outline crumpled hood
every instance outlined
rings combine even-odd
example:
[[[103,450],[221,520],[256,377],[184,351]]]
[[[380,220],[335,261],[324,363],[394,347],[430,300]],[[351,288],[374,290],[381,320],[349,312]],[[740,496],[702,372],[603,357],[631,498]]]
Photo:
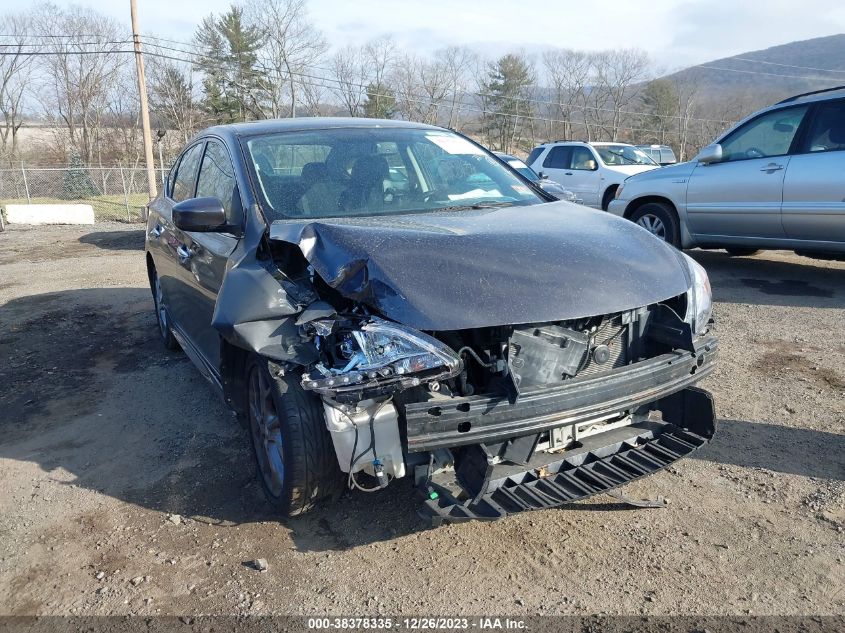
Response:
[[[288,220],[273,222],[269,237],[297,245],[318,274],[344,296],[365,303],[392,320],[421,330],[440,331],[499,325],[556,321],[612,313],[643,306],[684,293],[689,287],[688,271],[680,253],[635,224],[606,213],[562,201],[532,206],[366,218],[336,218],[310,221]]]

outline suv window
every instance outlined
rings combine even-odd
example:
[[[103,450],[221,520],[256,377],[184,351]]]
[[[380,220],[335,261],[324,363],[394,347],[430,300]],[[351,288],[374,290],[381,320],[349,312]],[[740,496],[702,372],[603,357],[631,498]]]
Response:
[[[194,197],[194,188],[196,181],[197,171],[204,143],[200,142],[187,150],[182,156],[177,168],[170,197],[177,202]]]
[[[542,147],[537,147],[531,150],[526,160],[527,165],[532,165],[539,157],[543,152],[545,148],[541,146]]]
[[[547,155],[543,163],[543,167],[555,169],[568,169],[570,164],[570,159],[572,148],[569,146],[553,146]]]
[[[815,152],[845,150],[845,100],[840,100],[820,104],[816,106],[816,110],[808,133],[804,151]]]
[[[242,220],[242,207],[230,159],[227,151],[223,145],[216,141],[209,141],[201,164],[197,186],[196,197],[215,197],[222,201],[228,225],[240,226]]]
[[[584,170],[593,171],[598,169],[597,163],[593,154],[590,150],[584,147],[573,147],[571,154],[571,169],[576,170]]]
[[[723,153],[722,162],[787,155],[799,127],[808,109],[807,105],[786,109],[782,109],[767,113],[745,124],[721,142]]]

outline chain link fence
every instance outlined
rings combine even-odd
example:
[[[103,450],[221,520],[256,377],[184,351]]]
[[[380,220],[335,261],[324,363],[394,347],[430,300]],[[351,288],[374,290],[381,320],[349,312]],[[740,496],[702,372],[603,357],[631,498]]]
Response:
[[[21,166],[15,169],[0,169],[0,207],[11,204],[87,204],[92,206],[97,221],[140,222],[143,218],[143,209],[149,200],[146,168],[104,167],[73,167],[53,168]],[[159,190],[163,181],[167,176],[168,170],[156,170]]]

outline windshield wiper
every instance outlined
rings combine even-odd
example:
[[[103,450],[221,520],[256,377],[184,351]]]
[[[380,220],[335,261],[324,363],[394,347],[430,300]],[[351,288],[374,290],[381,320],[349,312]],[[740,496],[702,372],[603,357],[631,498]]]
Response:
[[[496,201],[483,201],[462,205],[456,205],[441,207],[438,211],[474,210],[514,206],[514,202]]]

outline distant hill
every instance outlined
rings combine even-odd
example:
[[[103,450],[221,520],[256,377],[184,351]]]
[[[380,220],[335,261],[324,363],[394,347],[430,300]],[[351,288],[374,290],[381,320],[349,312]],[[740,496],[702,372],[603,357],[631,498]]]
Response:
[[[719,59],[673,73],[665,77],[684,83],[696,83],[699,87],[699,93],[712,93],[723,97],[732,93],[753,96],[755,100],[768,102],[794,94],[837,85],[845,85],[845,33],[831,36],[799,41]]]

